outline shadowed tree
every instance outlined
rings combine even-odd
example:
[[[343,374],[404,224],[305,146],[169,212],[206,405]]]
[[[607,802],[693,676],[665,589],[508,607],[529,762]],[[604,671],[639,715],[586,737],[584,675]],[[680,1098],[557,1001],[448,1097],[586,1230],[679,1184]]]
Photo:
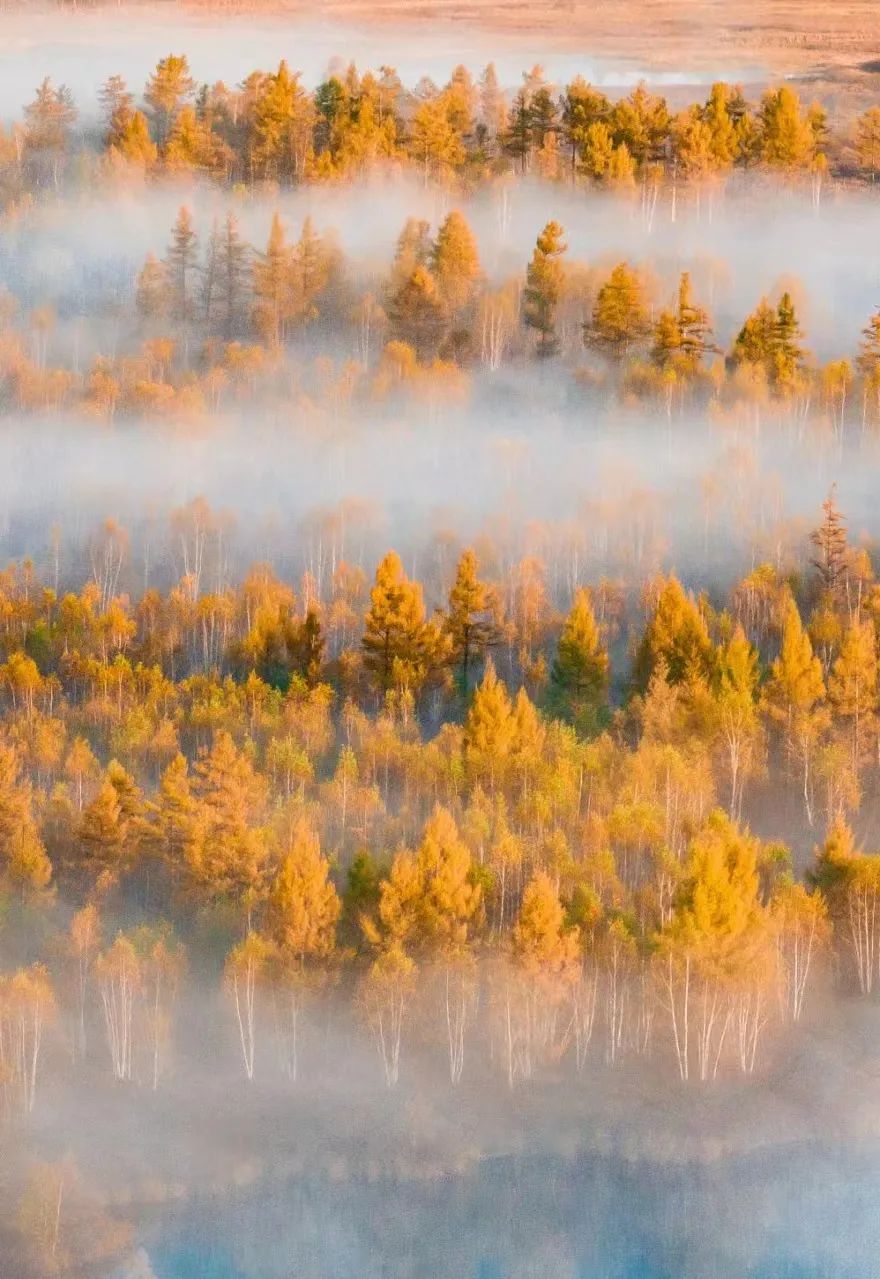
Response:
[[[491,588],[479,578],[477,557],[472,549],[466,549],[458,562],[455,580],[451,588],[443,628],[451,643],[451,657],[459,665],[462,690],[467,695],[471,665],[482,659],[488,647],[499,642],[500,635],[493,616],[494,594]]]
[[[588,590],[581,588],[576,593],[572,607],[565,621],[551,671],[551,705],[583,731],[594,731],[599,725],[601,712],[606,703],[609,666],[608,656],[603,646]]]
[[[523,318],[527,327],[534,329],[538,335],[538,355],[543,359],[555,354],[558,345],[556,331],[557,312],[564,287],[565,273],[562,258],[568,246],[563,241],[564,230],[555,220],[547,223],[539,236],[527,271],[523,305]]]

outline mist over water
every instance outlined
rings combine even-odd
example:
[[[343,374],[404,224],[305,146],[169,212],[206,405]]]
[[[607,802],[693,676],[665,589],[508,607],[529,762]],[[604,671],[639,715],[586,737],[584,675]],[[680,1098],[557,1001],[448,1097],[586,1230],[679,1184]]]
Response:
[[[710,1165],[667,1166],[589,1156],[566,1160],[522,1157],[485,1160],[474,1172],[407,1184],[390,1179],[375,1185],[354,1180],[342,1186],[309,1179],[268,1193],[235,1195],[219,1211],[210,1204],[160,1214],[160,1245],[145,1253],[157,1279],[282,1279],[293,1272],[323,1279],[378,1279],[389,1274],[442,1279],[538,1279],[707,1279],[716,1274],[760,1279],[815,1279],[832,1274],[847,1279],[871,1279],[880,1242],[873,1205],[880,1190],[880,1161],[876,1152],[806,1145]]]
[[[474,1060],[459,1088],[450,1088],[437,1058],[409,1051],[399,1089],[389,1093],[376,1078],[374,1048],[342,1013],[310,1020],[303,1042],[303,1077],[294,1087],[272,1076],[269,1043],[260,1057],[259,1086],[246,1084],[233,1066],[231,1035],[212,1009],[210,996],[194,995],[183,1014],[174,1076],[158,1094],[143,1094],[135,1106],[124,1089],[98,1096],[84,1086],[54,1093],[36,1124],[36,1147],[47,1159],[64,1150],[104,1192],[111,1209],[135,1221],[131,1259],[111,1272],[117,1279],[373,1279],[544,1279],[711,1279],[716,1276],[756,1279],[872,1279],[880,1232],[873,1206],[880,1187],[880,1098],[876,1065],[880,1028],[876,1008],[819,1003],[795,1046],[784,1047],[759,1079],[697,1093],[669,1082],[658,1060],[608,1070],[597,1060],[576,1077],[561,1069],[511,1094]],[[193,1069],[207,1052],[215,1063],[211,1076],[196,1082]]]

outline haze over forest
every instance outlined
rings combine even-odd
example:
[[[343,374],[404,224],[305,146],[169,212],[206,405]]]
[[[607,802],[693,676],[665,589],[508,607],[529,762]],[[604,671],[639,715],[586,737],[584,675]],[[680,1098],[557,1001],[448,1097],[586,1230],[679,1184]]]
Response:
[[[573,10],[571,40],[543,13],[530,26],[481,10],[459,24],[343,5],[323,24],[278,7],[80,4],[0,7],[0,1266],[3,1277],[513,1276],[871,1276],[877,1249],[880,770],[880,262],[876,232],[880,89],[853,6],[852,33],[806,9],[799,43],[783,0],[764,23],[718,27],[710,4],[697,43],[662,5],[644,7],[644,49],[604,19]]]

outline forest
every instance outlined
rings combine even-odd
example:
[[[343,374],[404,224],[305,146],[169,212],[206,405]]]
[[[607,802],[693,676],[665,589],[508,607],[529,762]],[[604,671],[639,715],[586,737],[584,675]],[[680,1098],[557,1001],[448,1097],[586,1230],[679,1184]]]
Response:
[[[714,207],[771,198],[781,185],[819,205],[829,183],[837,196],[873,186],[880,147],[880,106],[872,106],[841,132],[831,130],[821,106],[802,106],[795,88],[785,85],[750,105],[739,90],[718,82],[705,101],[676,112],[642,85],[615,103],[579,79],[556,96],[535,67],[509,105],[490,64],[476,84],[461,66],[442,90],[426,80],[408,93],[391,70],[360,75],[353,66],[308,93],[283,61],[275,73],[253,72],[237,91],[218,84],[197,89],[184,55],[162,59],[143,91],[142,110],[119,75],[102,86],[103,124],[79,122],[70,93],[47,80],[0,140],[0,199],[4,205],[5,289],[0,299],[2,404],[8,414],[69,410],[112,423],[117,417],[198,419],[253,398],[286,394],[293,375],[320,410],[334,414],[401,397],[432,400],[463,396],[478,371],[561,355],[584,403],[660,406],[667,416],[695,410],[757,419],[770,401],[798,425],[815,416],[837,441],[849,427],[876,426],[880,410],[880,312],[865,313],[843,352],[824,360],[811,355],[799,312],[811,302],[796,281],[756,280],[753,310],[723,317],[729,332],[720,343],[705,296],[725,291],[725,264],[710,260],[670,278],[668,261],[581,261],[568,254],[565,227],[550,217],[515,271],[483,268],[478,241],[456,202],[485,189],[497,192],[502,232],[518,182],[538,180],[549,203],[555,187],[610,194],[651,232],[656,218],[713,217]],[[185,198],[157,250],[147,254],[137,273],[97,291],[92,279],[60,308],[18,277],[36,206],[99,185],[110,193],[146,183],[176,191],[214,181],[229,192],[227,210],[200,228]],[[276,208],[262,244],[250,244],[240,224],[255,196],[264,204],[286,187],[350,186],[377,172],[443,190],[447,209],[434,230],[424,217],[405,218],[390,262],[349,262],[334,233],[307,215],[299,228],[289,228]],[[113,338],[89,359],[88,327],[101,321],[114,326]]]
[[[116,1113],[211,1088],[212,1072],[233,1095],[330,1095],[357,1069],[389,1106],[415,1080],[428,1091],[551,1088],[560,1103],[616,1071],[680,1098],[763,1085],[833,1007],[868,1009],[880,978],[880,873],[875,830],[880,759],[880,565],[873,482],[880,436],[880,308],[853,318],[790,271],[755,279],[751,261],[662,247],[661,226],[701,235],[774,208],[805,220],[805,259],[823,239],[825,208],[873,212],[880,105],[834,123],[787,82],[753,100],[720,81],[702,102],[673,106],[643,85],[614,100],[581,79],[555,87],[535,67],[510,94],[489,64],[477,80],[459,66],[444,86],[341,66],[311,91],[285,61],[234,86],[195,84],[185,55],[169,54],[137,96],[117,74],[102,84],[100,119],[79,115],[69,90],[44,79],[22,116],[0,131],[0,539],[7,566],[0,573],[0,1125],[15,1147],[0,1183],[14,1209],[0,1212],[0,1242],[23,1276],[107,1273],[132,1245],[125,1217],[97,1200],[52,1131],[73,1096]],[[593,207],[607,220],[595,255],[567,242]],[[369,248],[347,249],[332,212],[365,224]],[[287,219],[292,200],[318,194],[328,221]],[[541,207],[537,236],[510,232],[515,209]],[[126,221],[139,205],[156,246],[146,254]],[[615,219],[640,240],[639,256],[614,250]],[[122,212],[90,227],[90,199]],[[851,289],[875,288],[864,262]],[[411,195],[418,212],[390,224]],[[592,465],[590,496],[574,487]]]

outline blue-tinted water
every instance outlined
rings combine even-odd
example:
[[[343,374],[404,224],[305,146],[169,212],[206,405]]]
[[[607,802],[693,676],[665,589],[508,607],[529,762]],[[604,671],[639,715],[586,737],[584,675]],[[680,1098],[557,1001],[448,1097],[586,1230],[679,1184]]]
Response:
[[[399,1180],[334,1182],[308,1178],[169,1211],[144,1240],[156,1279],[400,1279],[672,1279],[875,1279],[880,1272],[880,1150],[817,1150],[800,1147],[753,1159],[671,1167],[599,1158],[574,1160],[511,1158],[485,1161],[467,1175]]]

